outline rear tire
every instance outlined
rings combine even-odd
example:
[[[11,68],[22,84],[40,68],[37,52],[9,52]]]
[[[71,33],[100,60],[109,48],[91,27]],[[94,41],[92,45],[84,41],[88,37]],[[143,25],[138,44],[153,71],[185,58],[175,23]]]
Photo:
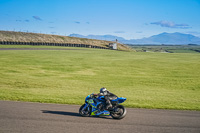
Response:
[[[84,117],[86,117],[90,116],[91,112],[91,109],[90,106],[88,111],[88,106],[85,110],[84,108],[85,104],[83,104],[79,109],[79,114]]]
[[[125,117],[127,112],[125,107],[121,105],[118,105],[115,109],[119,111],[115,112],[111,112],[110,115],[111,115],[113,119],[121,119]]]

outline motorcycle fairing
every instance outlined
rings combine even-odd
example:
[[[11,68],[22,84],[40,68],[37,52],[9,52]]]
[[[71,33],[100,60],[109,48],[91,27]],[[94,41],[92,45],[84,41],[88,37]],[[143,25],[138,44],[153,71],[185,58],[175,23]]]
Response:
[[[114,102],[123,103],[126,99],[127,98],[120,97],[116,98],[118,99],[110,100]]]
[[[97,116],[100,115],[110,115],[110,112],[106,110],[102,111],[98,111],[100,110],[96,107],[100,104],[102,103],[97,101],[96,105],[94,101],[94,100],[90,98],[90,95],[88,95],[85,100],[86,102],[84,109],[85,108],[89,105],[88,104],[92,106],[92,110],[91,115],[94,115],[92,116],[97,115]],[[101,96],[96,99],[100,100],[103,100],[104,96]]]

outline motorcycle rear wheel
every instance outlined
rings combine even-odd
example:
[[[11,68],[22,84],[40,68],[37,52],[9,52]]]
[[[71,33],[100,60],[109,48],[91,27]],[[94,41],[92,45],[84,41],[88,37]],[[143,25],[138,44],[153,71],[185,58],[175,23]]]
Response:
[[[111,115],[113,119],[121,119],[125,117],[127,112],[125,107],[121,105],[118,105],[115,109],[116,111],[110,113],[110,115]]]

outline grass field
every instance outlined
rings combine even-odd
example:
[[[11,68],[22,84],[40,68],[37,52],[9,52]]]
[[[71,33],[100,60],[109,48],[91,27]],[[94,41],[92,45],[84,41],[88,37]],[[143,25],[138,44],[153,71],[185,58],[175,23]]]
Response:
[[[69,50],[0,50],[0,100],[7,100],[39,102],[70,104],[83,104],[86,96],[93,92],[98,94],[100,87],[105,87],[116,95],[126,97],[127,101],[123,104],[128,107],[145,108],[173,109],[194,110],[200,110],[200,53],[157,53],[135,52],[128,52],[108,50],[89,49],[83,48],[85,49]],[[0,45],[0,48],[11,47],[25,47],[23,46],[6,46]],[[36,48],[35,46],[24,46],[31,48],[31,47]],[[59,48],[50,46],[49,48]]]
[[[176,53],[200,53],[200,45],[129,45],[129,47],[131,47],[135,49],[136,51],[145,52],[143,51],[150,52],[161,52]]]

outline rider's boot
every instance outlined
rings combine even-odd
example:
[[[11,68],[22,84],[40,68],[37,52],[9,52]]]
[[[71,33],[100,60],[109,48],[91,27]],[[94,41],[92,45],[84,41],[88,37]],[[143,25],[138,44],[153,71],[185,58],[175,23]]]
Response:
[[[110,101],[108,99],[106,102],[107,106],[106,104],[106,110],[112,110],[112,105]]]

